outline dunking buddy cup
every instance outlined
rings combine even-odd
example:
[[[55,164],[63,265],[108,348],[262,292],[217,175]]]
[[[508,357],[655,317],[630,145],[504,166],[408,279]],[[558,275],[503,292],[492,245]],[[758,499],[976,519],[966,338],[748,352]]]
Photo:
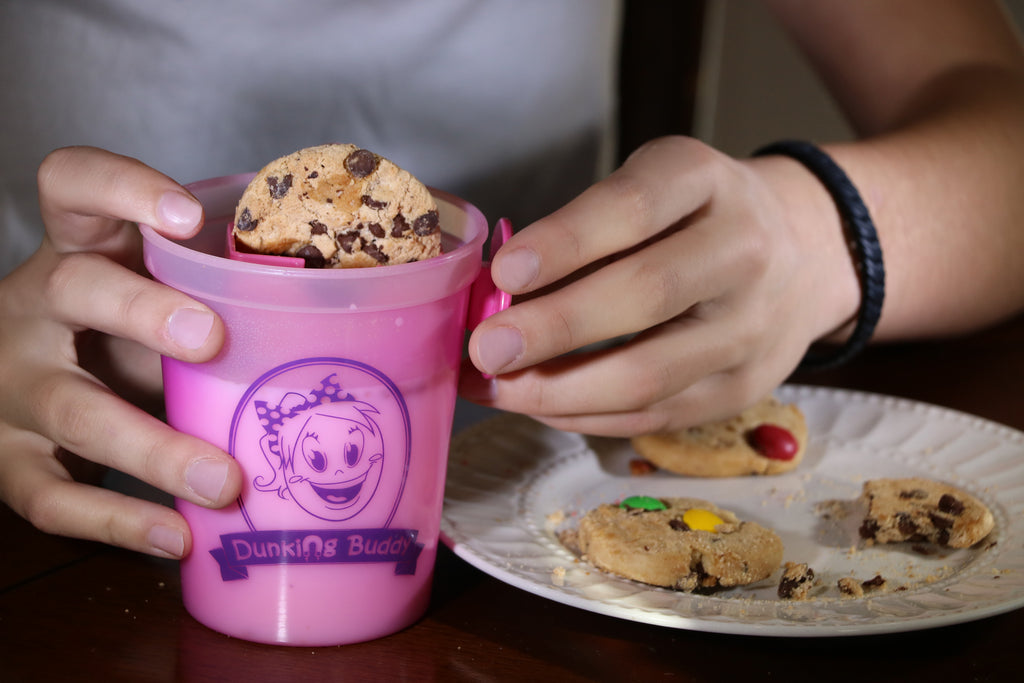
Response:
[[[143,226],[145,264],[155,278],[209,305],[226,323],[226,343],[215,360],[198,364],[162,359],[168,424],[225,449],[241,464],[245,488],[235,504],[213,511],[179,500],[176,505],[190,525],[194,550],[181,563],[183,596],[187,610],[201,623],[229,635],[260,642],[310,646],[352,643],[391,634],[415,621],[426,610],[438,540],[447,455],[464,331],[494,310],[508,305],[508,297],[494,288],[481,256],[488,225],[475,206],[436,190],[445,253],[421,262],[361,269],[304,269],[292,259],[234,254],[225,240],[225,229],[251,174],[200,181],[189,188],[204,205],[208,222],[197,237],[176,243]],[[491,252],[509,232],[507,221],[498,221]]]

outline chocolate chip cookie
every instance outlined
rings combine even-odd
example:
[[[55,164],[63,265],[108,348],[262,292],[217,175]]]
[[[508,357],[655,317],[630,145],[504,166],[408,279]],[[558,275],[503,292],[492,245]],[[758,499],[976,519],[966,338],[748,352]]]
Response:
[[[933,543],[954,548],[967,548],[985,538],[994,528],[994,518],[987,506],[971,494],[945,483],[922,478],[878,479],[864,482],[862,496],[869,507],[859,531],[862,538],[876,543],[887,543],[907,541]]]
[[[783,553],[782,541],[775,532],[754,522],[742,521],[733,513],[704,500],[684,498],[655,498],[636,495],[617,504],[603,504],[582,517],[577,528],[562,536],[562,542],[600,569],[644,583],[686,591],[701,591],[749,584],[766,578],[780,566]]]
[[[405,263],[433,257],[441,253],[441,233],[437,206],[428,189],[409,173],[383,157],[350,144],[329,144],[304,149],[272,161],[257,174],[243,194],[236,209],[233,233],[238,250],[256,253],[302,257],[307,267],[348,268]]]
[[[779,474],[794,469],[802,459],[806,448],[808,430],[804,416],[796,405],[783,403],[770,396],[732,418],[665,433],[644,435],[632,438],[632,445],[639,454],[657,466],[678,474],[701,477],[720,477]]]

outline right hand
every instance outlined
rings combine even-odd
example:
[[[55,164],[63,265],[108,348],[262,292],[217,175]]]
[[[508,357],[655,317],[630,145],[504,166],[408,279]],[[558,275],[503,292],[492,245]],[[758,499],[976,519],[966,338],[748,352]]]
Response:
[[[46,232],[39,250],[0,283],[0,499],[44,532],[99,541],[163,557],[184,557],[191,550],[191,536],[185,520],[171,508],[75,480],[73,462],[115,468],[171,494],[206,507],[223,507],[238,497],[242,472],[232,457],[205,441],[177,432],[144,409],[161,405],[160,354],[191,362],[204,362],[216,355],[224,340],[223,323],[208,307],[145,276],[141,260],[141,236],[135,223],[145,223],[172,239],[191,236],[202,226],[202,208],[194,197],[171,179],[135,160],[94,148],[77,147],[54,150],[41,164],[38,174],[40,208]]]

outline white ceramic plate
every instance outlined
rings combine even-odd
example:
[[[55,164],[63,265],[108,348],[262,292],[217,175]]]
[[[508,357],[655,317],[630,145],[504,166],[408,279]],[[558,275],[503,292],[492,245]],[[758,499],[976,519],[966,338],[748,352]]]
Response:
[[[776,392],[781,401],[797,403],[807,417],[810,439],[804,461],[794,472],[772,477],[692,479],[659,472],[645,476],[629,476],[629,461],[637,457],[627,440],[587,437],[551,429],[521,416],[503,414],[467,428],[453,438],[442,526],[442,540],[466,561],[504,582],[550,599],[601,614],[682,629],[770,636],[839,636],[918,630],[973,620],[1024,607],[1024,433],[959,412],[879,395],[788,385]],[[785,561],[808,562],[820,580],[812,601],[782,601],[775,595],[781,571],[755,585],[700,596],[658,588],[606,574],[577,559],[558,542],[556,534],[593,506],[638,494],[703,498],[777,531],[785,544]],[[989,505],[997,522],[992,535],[972,549],[957,550],[899,544],[864,548],[857,534],[862,509],[856,502],[863,482],[870,478],[919,476],[947,481],[972,493]],[[867,581],[880,573],[888,585],[859,599],[841,598],[835,583],[844,575]]]

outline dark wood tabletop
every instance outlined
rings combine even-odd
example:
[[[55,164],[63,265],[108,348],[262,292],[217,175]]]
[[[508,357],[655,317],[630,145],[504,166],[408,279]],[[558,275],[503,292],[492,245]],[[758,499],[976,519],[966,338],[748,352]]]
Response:
[[[43,535],[2,506],[0,524],[0,681],[331,681],[335,680],[634,681],[870,681],[1018,681],[1024,609],[944,628],[893,634],[826,638],[785,638],[712,634],[655,626],[587,612],[533,595],[484,574],[443,548],[439,555],[431,605],[423,619],[399,633],[368,643],[322,648],[259,645],[224,636],[196,623],[182,607],[177,564],[94,544]],[[964,339],[876,347],[842,370],[793,377],[792,381],[872,391],[938,404],[1024,430],[1024,318]]]

